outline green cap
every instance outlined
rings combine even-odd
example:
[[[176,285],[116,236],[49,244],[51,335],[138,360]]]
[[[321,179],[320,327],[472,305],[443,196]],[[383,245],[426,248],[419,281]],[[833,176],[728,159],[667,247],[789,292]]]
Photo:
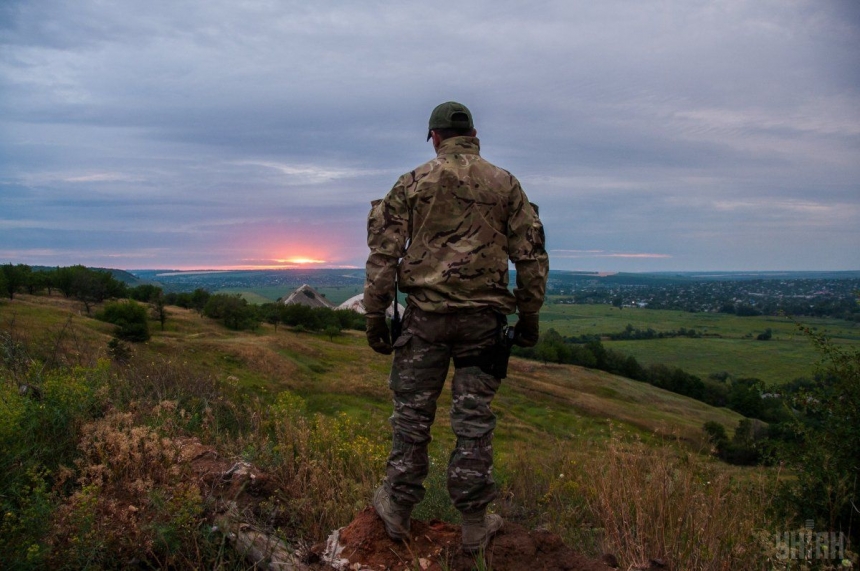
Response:
[[[438,129],[470,129],[474,128],[472,116],[468,108],[465,105],[451,101],[440,104],[431,113],[427,138],[428,142],[431,136],[430,130]]]

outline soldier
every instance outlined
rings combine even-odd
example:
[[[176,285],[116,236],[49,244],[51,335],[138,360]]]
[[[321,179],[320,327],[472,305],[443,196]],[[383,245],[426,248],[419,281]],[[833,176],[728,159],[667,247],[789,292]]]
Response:
[[[502,517],[485,511],[497,494],[492,476],[494,415],[489,407],[503,376],[493,364],[498,356],[507,314],[518,313],[513,343],[526,347],[535,346],[539,335],[539,311],[544,299],[548,268],[543,229],[537,213],[514,176],[481,158],[471,113],[464,105],[450,101],[436,107],[430,116],[427,140],[432,140],[437,157],[400,177],[385,199],[373,201],[368,220],[368,256],[364,299],[369,346],[381,354],[395,353],[388,384],[393,393],[393,442],[384,481],[374,494],[373,504],[391,538],[401,541],[409,536],[411,509],[425,497],[423,482],[429,471],[428,446],[439,397],[452,359],[455,368],[450,419],[457,442],[448,464],[447,487],[454,505],[461,513],[463,550],[472,553],[482,550],[502,525]],[[401,335],[392,342],[384,313],[395,297],[395,278],[407,296]],[[508,260],[516,267],[516,288],[511,292],[508,287]]]

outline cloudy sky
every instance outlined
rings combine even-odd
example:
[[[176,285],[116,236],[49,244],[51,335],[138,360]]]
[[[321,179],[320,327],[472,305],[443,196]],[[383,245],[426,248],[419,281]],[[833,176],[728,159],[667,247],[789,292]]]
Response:
[[[366,257],[365,220],[370,200],[384,196],[399,175],[433,156],[425,137],[430,110],[441,101],[458,100],[472,108],[485,158],[517,174],[531,200],[540,205],[554,269],[620,271],[701,270],[860,270],[860,4],[854,0],[678,0],[438,1],[118,0],[3,0],[0,4],[0,263],[184,269],[291,265],[306,259],[330,266],[362,266]]]

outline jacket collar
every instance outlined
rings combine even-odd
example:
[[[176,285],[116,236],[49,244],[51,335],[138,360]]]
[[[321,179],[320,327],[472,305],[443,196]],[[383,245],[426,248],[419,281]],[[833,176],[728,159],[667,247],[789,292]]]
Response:
[[[449,154],[480,154],[480,145],[478,137],[460,136],[456,136],[442,141],[437,151],[437,158]]]

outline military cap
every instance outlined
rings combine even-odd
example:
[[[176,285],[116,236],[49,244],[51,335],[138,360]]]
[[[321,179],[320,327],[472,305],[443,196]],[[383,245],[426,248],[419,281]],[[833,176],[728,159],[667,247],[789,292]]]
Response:
[[[431,138],[431,131],[435,129],[470,129],[474,128],[472,116],[468,108],[464,105],[453,101],[449,101],[438,105],[433,111],[430,116],[427,140]]]

